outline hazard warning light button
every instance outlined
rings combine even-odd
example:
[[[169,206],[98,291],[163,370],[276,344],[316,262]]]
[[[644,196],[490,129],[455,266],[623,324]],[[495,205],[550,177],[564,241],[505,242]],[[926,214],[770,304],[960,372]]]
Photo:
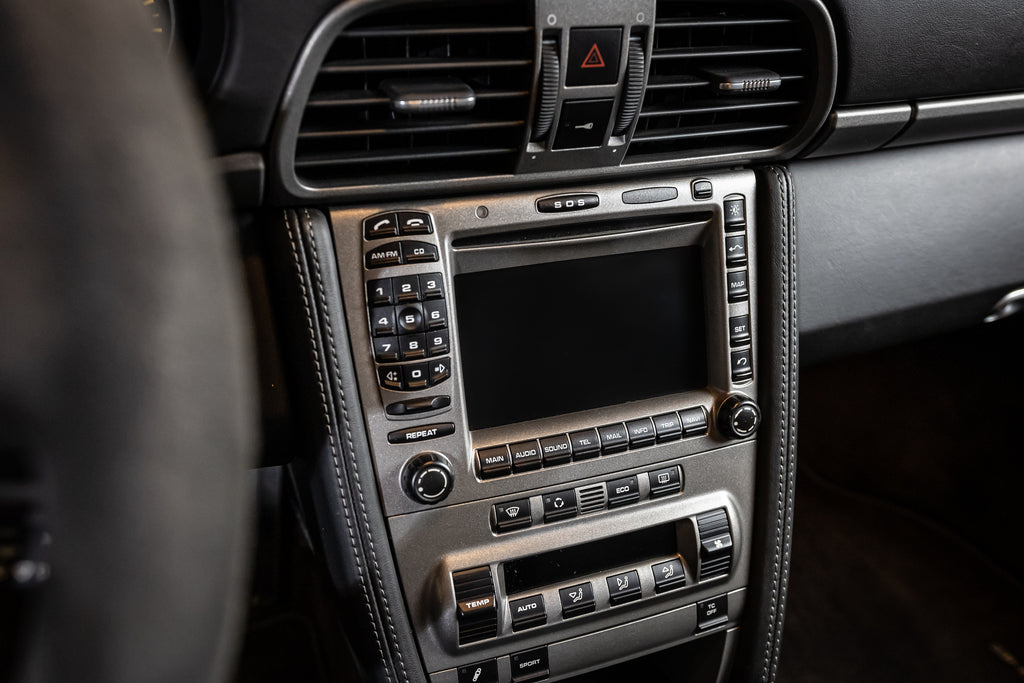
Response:
[[[599,85],[614,84],[618,78],[622,28],[572,28],[570,34],[566,82],[567,86]]]

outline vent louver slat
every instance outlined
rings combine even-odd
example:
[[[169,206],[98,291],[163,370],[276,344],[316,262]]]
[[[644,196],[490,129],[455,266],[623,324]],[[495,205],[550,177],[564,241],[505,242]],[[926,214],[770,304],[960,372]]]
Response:
[[[804,17],[786,3],[691,2],[687,0],[658,0],[650,72],[638,123],[625,159],[627,163],[692,156],[766,151],[790,141],[804,123],[812,105],[816,68],[816,52],[813,34]],[[771,75],[775,80],[772,86],[738,92],[727,90],[720,73],[746,73]]]
[[[523,139],[533,75],[534,31],[525,3],[486,5],[448,3],[441,5],[401,7],[362,18],[341,31],[324,57],[305,108],[296,140],[294,162],[297,178],[312,187],[331,187],[344,184],[447,179],[512,173]],[[455,80],[471,89],[476,101],[468,111],[395,111],[386,87],[389,82],[410,80],[427,85]]]

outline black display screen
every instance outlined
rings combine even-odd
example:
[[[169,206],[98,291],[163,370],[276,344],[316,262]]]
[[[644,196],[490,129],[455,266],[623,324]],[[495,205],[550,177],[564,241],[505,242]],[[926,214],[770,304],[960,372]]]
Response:
[[[649,398],[705,387],[707,378],[704,302],[700,247],[689,246],[460,274],[454,280],[469,429],[480,429]]]

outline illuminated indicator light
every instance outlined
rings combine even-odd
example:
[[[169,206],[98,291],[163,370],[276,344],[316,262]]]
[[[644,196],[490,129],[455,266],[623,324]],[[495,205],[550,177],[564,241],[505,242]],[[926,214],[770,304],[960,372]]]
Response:
[[[588,52],[580,68],[604,68],[606,65],[596,42],[594,43]]]

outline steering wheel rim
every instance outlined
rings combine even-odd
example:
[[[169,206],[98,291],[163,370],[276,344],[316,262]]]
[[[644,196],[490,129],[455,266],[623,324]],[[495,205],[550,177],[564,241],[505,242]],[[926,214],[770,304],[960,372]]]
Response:
[[[42,586],[20,678],[32,681],[221,681],[230,673],[244,607],[251,514],[247,471],[254,457],[255,408],[250,336],[238,252],[208,160],[208,150],[180,73],[168,62],[131,1],[87,0],[56,6],[31,0],[0,0],[0,83],[5,94],[0,103],[0,275],[0,424],[17,425],[0,436],[0,446],[31,454],[44,478],[40,503],[50,538],[51,578]]]

